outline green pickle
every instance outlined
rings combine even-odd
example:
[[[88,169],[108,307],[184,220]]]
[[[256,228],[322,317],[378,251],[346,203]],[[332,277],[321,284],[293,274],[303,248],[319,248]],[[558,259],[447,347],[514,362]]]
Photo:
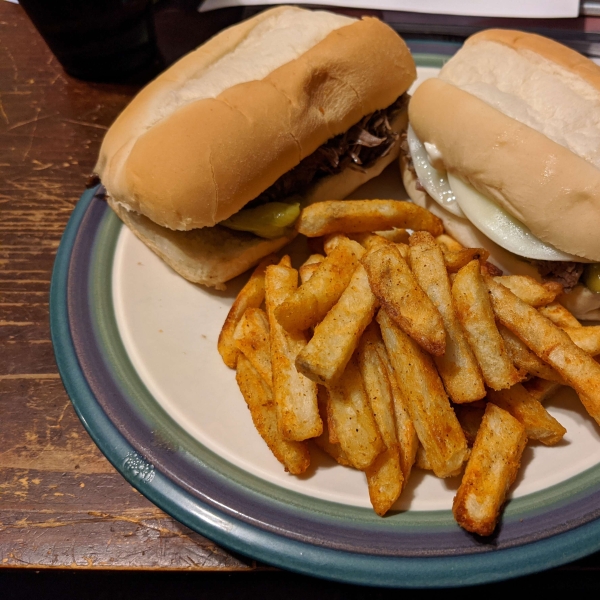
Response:
[[[289,204],[281,202],[270,202],[254,208],[244,209],[233,215],[219,224],[234,230],[251,232],[260,237],[270,239],[280,237],[286,235],[288,229],[296,220],[300,213],[300,203],[295,203]]]
[[[600,293],[600,263],[593,263],[586,266],[584,271],[583,278],[585,284],[591,291],[596,293]]]

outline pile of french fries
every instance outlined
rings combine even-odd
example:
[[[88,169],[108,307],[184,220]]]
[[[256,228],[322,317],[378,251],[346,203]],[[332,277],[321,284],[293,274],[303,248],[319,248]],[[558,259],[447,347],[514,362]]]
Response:
[[[304,208],[296,225],[299,232],[310,238],[310,248],[318,248],[297,271],[288,257],[269,256],[259,264],[231,307],[217,345],[225,363],[236,370],[236,378],[258,432],[289,474],[302,474],[310,465],[310,443],[314,443],[342,465],[364,471],[373,508],[382,517],[398,499],[414,466],[432,471],[436,477],[463,476],[452,507],[455,519],[464,529],[486,537],[494,531],[508,491],[516,477],[527,440],[555,446],[567,432],[542,404],[561,384],[574,388],[591,417],[600,425],[600,366],[593,357],[600,354],[600,326],[583,327],[555,298],[563,291],[559,284],[542,284],[526,276],[503,276],[489,261],[486,249],[466,249],[444,233],[440,219],[408,201],[326,201]]]

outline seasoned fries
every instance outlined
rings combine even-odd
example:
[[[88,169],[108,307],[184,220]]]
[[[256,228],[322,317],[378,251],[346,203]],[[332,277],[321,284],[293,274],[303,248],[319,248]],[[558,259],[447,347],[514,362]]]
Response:
[[[323,426],[318,410],[316,385],[296,370],[294,363],[298,354],[306,345],[306,336],[301,332],[290,333],[285,331],[275,317],[275,310],[288,296],[296,290],[298,275],[296,270],[280,264],[267,267],[265,277],[265,299],[270,330],[271,357],[273,372],[273,389],[277,410],[279,428],[283,436],[291,440],[299,441],[318,436],[322,433]]]
[[[382,308],[377,317],[388,354],[400,389],[407,402],[408,409],[420,441],[426,452],[433,470],[438,477],[447,477],[457,473],[468,456],[466,439],[455,414],[452,409],[441,380],[430,357],[423,352],[419,346],[394,323]]]
[[[363,331],[372,319],[377,302],[370,288],[366,273],[360,264],[355,271],[348,286],[338,301],[323,320],[316,327],[312,339],[298,355],[296,361],[298,371],[312,380],[322,384],[332,384],[340,377],[358,344]]]
[[[464,328],[467,338],[481,368],[485,382],[488,386],[495,390],[506,389],[519,382],[521,378],[514,365],[497,328],[492,308],[484,281],[481,275],[479,260],[473,260],[459,271],[453,283],[452,294],[457,315]]]
[[[527,441],[525,429],[517,420],[504,410],[492,404],[488,404],[474,444],[472,452],[453,504],[453,513],[458,523],[466,530],[484,536],[490,535],[495,529],[501,508],[505,501],[508,490],[515,480],[520,465],[521,457]]]
[[[356,357],[353,357],[348,363],[344,372],[337,383],[329,388],[329,409],[336,436],[345,455],[353,466],[358,469],[364,470],[371,466],[379,454],[385,450],[385,444],[380,434],[367,397]]]
[[[275,315],[282,326],[289,331],[301,331],[306,330],[321,321],[337,301],[347,286],[359,262],[359,257],[350,245],[338,244],[318,266],[310,278],[276,308]]]
[[[402,330],[409,335],[427,351],[435,355],[443,355],[446,347],[446,335],[442,318],[438,310],[420,287],[400,251],[392,244],[387,243],[368,252],[362,261],[367,273],[371,289],[387,313]]]
[[[485,387],[479,366],[467,341],[466,334],[454,310],[450,285],[441,249],[432,236],[425,232],[417,232],[410,237],[410,265],[419,284],[441,314],[446,335],[446,349],[443,355],[434,355],[434,359],[447,391],[453,402],[458,403],[471,402],[485,397]]]
[[[239,352],[233,338],[236,326],[248,307],[258,308],[263,303],[265,292],[265,271],[267,266],[273,264],[278,260],[276,255],[272,254],[264,258],[255,269],[249,280],[240,292],[230,309],[220,333],[218,341],[218,350],[223,360],[228,367],[232,369],[236,367],[236,362]]]
[[[494,311],[498,319],[515,334],[540,358],[552,366],[563,378],[571,386],[577,391],[586,409],[595,421],[600,425],[600,365],[588,354],[574,343],[567,334],[541,315],[532,307],[519,299],[507,288],[486,276],[486,283],[490,292]]]
[[[494,531],[509,489],[516,477],[527,440],[555,447],[567,431],[541,404],[563,384],[574,388],[592,418],[600,425],[600,326],[583,326],[556,300],[563,286],[514,275],[504,276],[489,260],[487,249],[465,248],[442,231],[439,219],[410,203],[379,200],[317,203],[304,209],[296,227],[308,237],[312,253],[297,272],[287,254],[276,264],[273,255],[258,266],[232,306],[219,337],[218,349],[227,365],[236,369],[236,378],[259,434],[287,471],[296,475],[306,472],[310,462],[310,440],[342,466],[364,471],[371,506],[381,517],[390,511],[403,492],[415,465],[440,478],[463,476],[452,506],[455,519],[462,528],[482,536]]]
[[[296,228],[298,232],[308,237],[318,237],[332,233],[358,233],[399,228],[428,231],[436,236],[442,233],[443,227],[440,219],[421,207],[409,202],[390,200],[358,200],[350,202],[333,200],[313,204],[305,208],[301,213],[296,223]]]
[[[241,355],[237,360],[236,380],[250,410],[253,422],[257,430],[275,456],[284,466],[286,471],[296,475],[305,472],[310,463],[310,455],[307,445],[303,442],[291,441],[282,436],[277,425],[277,411],[270,388],[245,356]]]

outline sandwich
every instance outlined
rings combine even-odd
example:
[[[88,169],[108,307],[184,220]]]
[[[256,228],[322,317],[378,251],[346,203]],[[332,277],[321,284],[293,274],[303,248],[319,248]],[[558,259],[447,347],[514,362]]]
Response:
[[[413,94],[409,108],[409,123],[400,162],[404,184],[411,199],[441,217],[448,232],[466,246],[487,248],[502,268],[514,274],[525,274],[562,283],[564,291],[559,300],[581,319],[600,319],[600,124],[600,67],[576,52],[541,36],[506,30],[487,30],[470,37],[458,53],[444,65],[438,77],[424,81]]]
[[[404,42],[391,28],[374,18],[356,19],[323,11],[313,11],[284,6],[271,9],[225,30],[180,60],[143,89],[116,120],[104,138],[95,171],[104,185],[109,204],[130,229],[177,272],[190,281],[220,289],[229,280],[256,264],[262,257],[283,247],[294,237],[293,223],[303,205],[326,199],[342,199],[398,158],[401,134],[407,126],[407,90],[416,77],[416,67]]]

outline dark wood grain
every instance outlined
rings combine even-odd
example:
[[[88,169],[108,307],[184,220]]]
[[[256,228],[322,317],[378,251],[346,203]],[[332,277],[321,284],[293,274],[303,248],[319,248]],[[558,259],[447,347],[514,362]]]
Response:
[[[167,516],[128,485],[100,453],[79,422],[59,378],[50,341],[48,298],[53,261],[64,228],[92,170],[105,131],[138,88],[134,85],[109,85],[83,82],[67,77],[19,6],[0,1],[0,565],[7,567],[95,567],[204,570],[254,570],[254,563],[234,556]],[[174,4],[164,8],[164,19],[158,21],[165,54],[170,61],[227,22],[224,16],[203,30],[193,9],[185,22],[196,24],[194,36],[174,36],[173,27],[186,5]],[[178,43],[169,44],[169,33]]]
[[[113,85],[82,82],[66,76],[19,6],[0,1],[0,567],[99,569],[134,569],[212,571],[245,573],[266,570],[254,562],[232,554],[173,520],[134,490],[106,460],[81,426],[61,383],[54,360],[48,322],[48,300],[52,266],[62,232],[92,170],[104,132],[137,90],[137,85]],[[238,10],[220,12],[208,18],[195,13],[195,3],[184,0],[158,4],[157,30],[163,56],[168,63],[240,15]],[[549,573],[524,579],[539,589],[569,589],[585,580],[588,590],[600,588],[600,555],[594,555]],[[304,581],[304,590],[313,585]]]

